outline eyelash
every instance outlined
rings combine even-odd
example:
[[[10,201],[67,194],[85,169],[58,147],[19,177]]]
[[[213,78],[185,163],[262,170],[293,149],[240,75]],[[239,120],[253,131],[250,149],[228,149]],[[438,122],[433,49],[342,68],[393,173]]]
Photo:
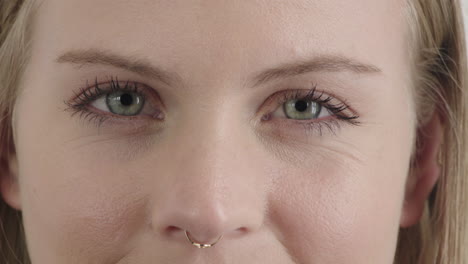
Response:
[[[308,89],[291,90],[281,91],[278,96],[275,94],[269,97],[268,101],[274,101],[275,104],[281,106],[289,100],[308,101],[312,101],[317,103],[328,110],[333,117],[320,121],[313,120],[313,121],[300,122],[300,120],[286,118],[292,120],[296,123],[302,124],[303,128],[308,132],[315,130],[321,135],[324,128],[335,134],[335,129],[339,129],[342,121],[346,122],[352,125],[361,125],[358,120],[359,116],[354,114],[348,115],[344,114],[345,110],[350,110],[350,107],[344,102],[333,104],[331,102],[334,98],[328,95],[324,97],[324,92],[317,92],[317,84],[312,84],[312,88]],[[95,122],[98,129],[107,119],[115,119],[120,120],[125,119],[130,120],[138,118],[138,116],[128,116],[124,118],[120,118],[109,115],[98,114],[94,111],[89,110],[88,105],[92,102],[104,95],[117,91],[130,92],[142,96],[146,99],[145,93],[140,91],[139,86],[134,82],[127,81],[124,87],[121,87],[117,77],[111,77],[110,84],[105,88],[100,88],[96,77],[94,86],[90,88],[80,88],[78,93],[75,92],[75,96],[69,101],[63,101],[69,107],[65,110],[72,112],[71,117],[78,113],[81,118],[90,122]],[[272,112],[262,116],[262,122],[270,119]],[[90,87],[87,80],[86,87]]]
[[[357,126],[361,124],[359,117],[349,106],[346,102],[332,103],[330,102],[336,98],[329,95],[325,95],[324,92],[317,91],[317,84],[312,83],[312,88],[305,89],[281,91],[279,100],[274,95],[270,97],[277,105],[281,106],[288,101],[292,100],[303,101],[312,101],[327,109],[333,117],[317,121],[317,119],[308,120],[303,122],[299,120],[286,118],[293,121],[302,125],[306,133],[313,131],[318,131],[321,137],[323,133],[323,129],[328,129],[328,131],[336,135],[336,130],[340,128],[343,121],[349,124]],[[270,112],[262,117],[263,122],[270,119],[272,113]],[[352,113],[347,115],[344,112],[347,110]],[[286,126],[290,126],[288,123]]]
[[[107,115],[99,114],[94,111],[88,110],[88,105],[92,102],[98,99],[102,96],[108,94],[118,91],[134,93],[138,95],[146,98],[145,93],[141,92],[139,86],[134,82],[127,81],[124,87],[121,87],[117,77],[110,77],[110,84],[105,88],[100,88],[96,77],[94,86],[90,88],[80,88],[79,91],[74,93],[75,96],[69,101],[63,101],[69,107],[65,110],[72,112],[71,116],[78,114],[80,118],[90,122],[96,122],[96,126],[99,128],[106,120],[111,119],[123,119]],[[130,116],[124,119],[130,120],[138,118],[137,116],[132,117]],[[89,81],[86,82],[86,87],[89,87]]]

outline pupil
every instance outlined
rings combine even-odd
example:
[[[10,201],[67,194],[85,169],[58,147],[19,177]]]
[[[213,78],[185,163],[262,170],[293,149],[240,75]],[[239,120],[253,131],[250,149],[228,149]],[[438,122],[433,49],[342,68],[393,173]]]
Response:
[[[128,94],[124,94],[120,96],[120,100],[123,105],[127,106],[132,104],[133,100],[132,96]]]
[[[302,112],[306,110],[308,105],[307,102],[303,101],[298,101],[295,103],[295,107],[298,111]]]

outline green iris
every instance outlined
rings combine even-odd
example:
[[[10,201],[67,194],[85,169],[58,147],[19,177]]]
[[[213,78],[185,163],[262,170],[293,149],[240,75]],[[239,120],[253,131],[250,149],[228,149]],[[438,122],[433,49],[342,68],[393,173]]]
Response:
[[[138,115],[143,108],[145,102],[143,97],[137,94],[130,92],[118,91],[108,94],[106,98],[106,102],[108,107],[111,112],[118,115],[131,116]]]
[[[315,119],[320,115],[321,109],[322,106],[318,103],[312,101],[296,100],[289,100],[291,101],[287,101],[284,105],[284,111],[287,117],[293,119]]]

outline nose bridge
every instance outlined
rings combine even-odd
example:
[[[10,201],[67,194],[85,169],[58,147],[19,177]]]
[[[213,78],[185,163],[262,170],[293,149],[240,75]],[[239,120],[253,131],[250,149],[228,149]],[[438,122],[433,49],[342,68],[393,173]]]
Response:
[[[262,209],[263,198],[255,167],[250,164],[250,154],[248,133],[238,133],[244,129],[236,129],[240,122],[231,119],[223,113],[230,112],[226,109],[221,110],[215,108],[216,114],[195,114],[191,116],[198,116],[186,122],[180,122],[173,135],[166,139],[172,144],[170,156],[173,156],[171,170],[163,173],[170,173],[171,187],[165,194],[158,203],[160,208],[155,209],[153,222],[166,238],[185,239],[183,231],[187,230],[191,236],[202,242],[214,241],[219,235],[224,235],[224,239],[241,234],[249,233],[258,228],[262,221],[263,214]]]

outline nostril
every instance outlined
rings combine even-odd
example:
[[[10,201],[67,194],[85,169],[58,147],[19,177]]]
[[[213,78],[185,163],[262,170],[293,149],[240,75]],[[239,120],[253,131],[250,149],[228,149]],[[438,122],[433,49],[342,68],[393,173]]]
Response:
[[[238,228],[234,231],[238,233],[243,233],[247,232],[247,228],[245,227],[240,227],[242,228]]]
[[[175,226],[168,226],[165,230],[166,235],[171,236],[173,236],[180,232],[181,232],[185,231],[183,230],[182,229]]]
[[[248,232],[248,228],[244,227],[240,227],[242,228],[238,228],[234,230],[233,235],[234,236],[242,236]]]

